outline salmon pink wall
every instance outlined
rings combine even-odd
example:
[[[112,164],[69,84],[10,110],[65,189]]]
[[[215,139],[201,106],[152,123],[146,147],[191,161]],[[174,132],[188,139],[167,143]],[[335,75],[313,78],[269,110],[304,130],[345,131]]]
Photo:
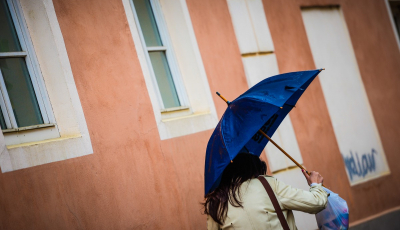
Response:
[[[154,118],[152,108],[121,0],[81,1],[77,0],[67,1],[55,0],[54,4],[66,47],[91,138],[94,151],[91,155],[16,171],[0,175],[0,229],[205,229],[205,220],[200,204],[203,200],[203,176],[205,149],[211,130],[162,141],[159,136]],[[188,5],[203,60],[212,92],[219,90],[228,98],[232,98],[248,89],[239,52],[225,1],[188,1]],[[224,112],[225,104],[215,96],[214,98],[219,116]]]
[[[161,141],[159,136],[150,101],[121,0],[53,0],[88,127],[94,151],[91,155],[0,174],[0,229],[206,229],[205,220],[199,203],[203,201],[203,170],[206,145],[212,130]],[[398,154],[399,118],[400,105],[392,100],[399,97],[400,55],[389,21],[383,1],[284,1],[264,0],[264,7],[274,43],[280,71],[285,72],[315,68],[302,22],[300,10],[300,5],[331,4],[343,4],[343,8],[362,76],[381,137],[392,174],[370,182],[351,187],[349,186],[318,80],[312,84],[291,116],[305,164],[308,168],[320,171],[326,179],[326,184],[348,200],[352,213],[352,220],[360,219],[400,204],[396,193],[400,186],[399,180],[400,170],[395,164],[400,158]],[[220,91],[227,99],[233,99],[246,90],[247,85],[240,54],[225,0],[187,0],[191,19],[210,86],[211,92]],[[218,115],[222,115],[226,105],[217,96],[213,95]]]
[[[318,171],[325,177],[325,185],[339,194],[348,201],[351,214],[350,218],[351,222],[362,219],[400,205],[400,200],[397,193],[400,187],[400,169],[395,165],[400,159],[399,150],[400,144],[397,140],[400,133],[400,103],[392,103],[400,98],[400,93],[397,89],[400,85],[400,70],[397,65],[400,61],[400,54],[384,1],[311,0],[283,1],[263,0],[266,15],[273,39],[280,72],[285,72],[316,68],[313,59],[301,15],[301,7],[339,6],[342,8],[353,46],[362,78],[387,158],[391,174],[371,181],[350,187],[331,123],[320,84],[319,80],[314,81],[300,100],[296,108],[291,113],[291,117],[305,165],[309,169]]]

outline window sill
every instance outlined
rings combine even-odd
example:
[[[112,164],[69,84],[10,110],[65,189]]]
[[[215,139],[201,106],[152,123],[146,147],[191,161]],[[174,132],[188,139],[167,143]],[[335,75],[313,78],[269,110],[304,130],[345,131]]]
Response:
[[[49,127],[55,127],[55,124],[39,124],[41,125],[36,125],[23,127],[14,129],[8,129],[2,130],[3,133],[7,133],[18,132],[27,130],[38,129]]]
[[[182,116],[170,118],[160,120],[165,123],[167,122],[171,122],[171,121],[187,119],[194,118],[200,116],[210,115],[212,113],[210,112],[204,112],[200,113],[193,113],[189,115]]]
[[[165,113],[178,111],[185,110],[189,110],[190,108],[186,106],[181,106],[179,107],[174,107],[165,109],[161,109],[161,113]]]
[[[26,143],[36,142],[39,141],[55,139],[60,137],[59,129],[56,124],[46,124],[44,125],[39,125],[23,127],[15,129],[10,129],[3,131],[6,146],[11,146]]]
[[[0,165],[2,173],[8,172],[31,167],[45,164],[74,158],[87,155],[92,154],[93,150],[91,145],[89,136],[85,135],[77,134],[78,135],[56,138],[46,140],[6,146],[0,154]]]
[[[12,145],[8,145],[6,146],[8,150],[20,147],[24,147],[37,145],[54,142],[57,142],[69,139],[78,138],[83,137],[80,135],[73,135],[75,136],[63,137],[55,138],[41,141],[37,141],[25,143],[18,144]]]
[[[182,136],[191,134],[215,128],[218,123],[218,118],[215,114],[210,111],[205,112],[191,113],[191,114],[162,119],[158,122],[158,126],[160,134],[161,140]]]
[[[176,107],[165,109],[160,110],[161,114],[161,120],[164,120],[178,118],[178,119],[185,116],[189,116],[194,113],[193,112],[190,107],[184,106],[179,106],[181,107]]]

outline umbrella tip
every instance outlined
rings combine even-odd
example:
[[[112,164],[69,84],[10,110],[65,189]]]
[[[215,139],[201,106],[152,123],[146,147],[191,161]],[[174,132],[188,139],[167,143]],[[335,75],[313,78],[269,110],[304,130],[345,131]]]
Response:
[[[233,160],[231,160],[231,163],[233,163]]]
[[[227,100],[218,92],[215,93],[229,105],[231,102]]]
[[[323,68],[319,69],[320,73],[322,70],[325,70],[325,68]]]

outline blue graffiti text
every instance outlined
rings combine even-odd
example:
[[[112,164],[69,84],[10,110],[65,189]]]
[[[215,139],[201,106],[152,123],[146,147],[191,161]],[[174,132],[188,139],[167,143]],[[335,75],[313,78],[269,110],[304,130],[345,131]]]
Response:
[[[376,170],[375,157],[376,156],[373,156],[378,154],[376,150],[372,148],[371,153],[362,154],[361,157],[361,161],[357,152],[356,152],[354,157],[352,151],[350,151],[350,156],[343,156],[344,161],[351,181],[353,180],[353,176],[365,177],[369,172],[373,172]]]

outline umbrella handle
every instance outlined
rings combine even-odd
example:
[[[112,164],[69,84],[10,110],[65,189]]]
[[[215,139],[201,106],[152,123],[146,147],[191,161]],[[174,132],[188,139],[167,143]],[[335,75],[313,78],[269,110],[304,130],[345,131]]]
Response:
[[[311,174],[300,164],[294,159],[284,150],[276,143],[266,134],[261,130],[258,131],[264,136],[273,144],[293,162],[300,168],[304,170],[309,176]]]

